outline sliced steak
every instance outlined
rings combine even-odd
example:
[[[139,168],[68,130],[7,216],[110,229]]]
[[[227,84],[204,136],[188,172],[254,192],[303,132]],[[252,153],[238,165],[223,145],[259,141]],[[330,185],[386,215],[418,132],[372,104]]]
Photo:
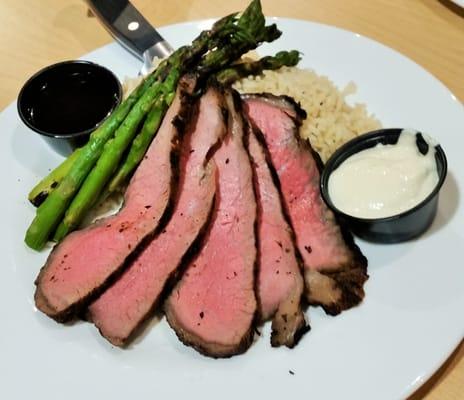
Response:
[[[248,155],[243,145],[243,123],[240,111],[240,99],[236,96],[235,101],[229,91],[226,95],[229,112],[228,134],[213,158],[218,167],[218,189],[212,219],[200,252],[189,264],[183,276],[174,289],[165,304],[165,310],[168,321],[182,342],[193,347],[203,354],[214,357],[228,357],[245,351],[252,342],[253,332],[252,325],[257,307],[254,290],[254,272],[257,253],[255,239],[256,206],[252,180],[252,172]]]
[[[208,221],[216,189],[216,164],[210,159],[216,146],[225,134],[226,128],[223,110],[223,94],[215,88],[211,88],[201,97],[198,117],[193,119],[183,141],[180,162],[180,177],[177,196],[172,217],[167,225],[150,243],[131,264],[128,270],[89,307],[89,317],[100,331],[102,335],[115,345],[124,345],[137,329],[153,312],[169,278],[174,274],[184,256],[201,230]]]
[[[353,241],[351,234],[339,224],[335,217],[322,200],[319,187],[320,173],[320,159],[307,141],[300,140],[298,129],[301,123],[301,118],[305,117],[304,112],[290,98],[268,95],[250,95],[245,97],[247,114],[261,133],[269,151],[273,166],[278,176],[285,207],[295,233],[298,249],[304,261],[305,269],[304,275],[306,286],[306,294],[310,303],[322,305],[326,312],[334,315],[359,303],[364,297],[363,285],[367,278],[367,261]]]
[[[58,321],[64,321],[70,318],[103,290],[124,267],[126,259],[142,241],[146,237],[154,231],[168,206],[176,181],[173,165],[178,149],[179,126],[189,110],[191,101],[187,93],[193,91],[194,79],[183,79],[179,85],[176,97],[167,113],[159,130],[131,181],[125,195],[124,207],[115,215],[98,221],[85,229],[73,232],[54,248],[36,280],[35,300],[37,308]]]
[[[306,323],[301,303],[304,286],[303,279],[295,251],[293,239],[293,233],[286,220],[282,210],[280,194],[275,184],[262,143],[258,141],[252,128],[250,126],[248,137],[248,148],[252,161],[255,190],[257,200],[258,222],[258,241],[259,267],[257,292],[260,314],[262,320],[272,319],[271,346],[278,346],[285,345],[292,348],[299,339],[309,328]]]

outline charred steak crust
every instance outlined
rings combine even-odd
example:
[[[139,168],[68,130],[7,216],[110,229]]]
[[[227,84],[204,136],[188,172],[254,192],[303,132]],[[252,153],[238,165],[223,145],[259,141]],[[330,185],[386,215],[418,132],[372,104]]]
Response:
[[[197,118],[198,114],[198,103],[193,96],[185,95],[183,98],[182,106],[180,111],[172,121],[173,125],[177,128],[179,135],[175,137],[172,143],[172,150],[170,156],[170,162],[172,174],[171,179],[171,194],[169,198],[168,203],[155,231],[146,237],[140,251],[148,245],[153,239],[157,235],[163,230],[171,218],[174,210],[174,206],[178,197],[178,192],[180,175],[179,166],[180,154],[183,137],[188,125],[186,124],[193,118]]]
[[[258,307],[257,316],[259,321],[264,321],[272,317],[271,346],[278,347],[282,345],[292,348],[297,345],[299,341],[310,328],[305,318],[303,310],[303,291],[294,286],[288,297],[283,299],[273,314],[267,317],[263,316],[263,305],[260,297],[259,280],[258,272],[255,287],[255,292],[257,296]],[[253,152],[249,141],[255,139],[264,156],[264,165],[261,165],[262,168],[267,168],[276,192],[279,198],[279,212],[288,228],[290,227],[289,218],[282,205],[283,200],[277,174],[272,165],[269,153],[267,148],[263,142],[262,134],[256,126],[243,114],[247,127],[245,131],[246,143],[252,166],[255,196],[257,200],[257,222],[262,219],[263,214],[262,206],[259,206],[261,201],[258,172],[257,170],[260,166],[259,154],[256,154],[257,159],[254,158]],[[301,286],[303,286],[303,269],[301,257],[296,246],[294,231],[290,228],[286,232],[291,240],[293,253],[296,260]],[[257,260],[261,260],[261,238],[257,230],[256,234],[257,246]],[[258,268],[264,268],[260,264]]]
[[[67,238],[53,248],[45,264],[41,269],[35,281],[36,289],[34,297],[37,308],[58,322],[66,322],[78,316],[85,314],[85,309],[90,302],[96,298],[120,276],[132,258],[137,247],[145,245],[153,231],[148,233],[145,237],[140,240],[135,247],[130,249],[118,266],[102,280],[102,282],[82,295],[79,299],[72,302],[67,306],[60,310],[53,306],[43,291],[42,284],[46,276],[48,267],[54,263],[55,257],[67,240],[80,233],[104,226],[112,222],[112,216],[110,217],[101,219],[84,229],[72,232]],[[179,83],[178,92],[178,96],[180,96],[180,109],[177,115],[178,122],[188,118],[192,102],[192,93],[195,87],[196,79],[193,75],[189,75],[182,78]],[[173,141],[171,150],[170,161],[174,162],[176,157],[171,154],[179,151],[178,141]],[[65,253],[60,263],[63,264],[67,255]],[[175,185],[175,176],[170,183],[171,186]],[[177,130],[177,135],[182,135],[183,131]],[[48,279],[53,282],[54,275]],[[124,203],[120,211],[125,207]],[[124,226],[120,228],[124,231]]]
[[[224,221],[225,210],[230,209],[220,207],[222,199],[221,190],[219,188],[216,197],[211,223],[201,239],[200,252],[190,259],[183,275],[166,301],[164,308],[167,321],[174,330],[180,341],[186,345],[192,347],[205,356],[216,358],[226,358],[245,352],[252,343],[254,335],[254,324],[256,320],[256,297],[254,292],[257,259],[256,252],[256,206],[251,178],[252,174],[249,162],[249,157],[244,144],[244,121],[241,115],[241,104],[239,94],[226,90],[225,94],[228,110],[224,115],[228,114],[228,132],[219,151],[214,159],[218,165],[218,187],[221,188],[221,175],[220,168],[224,169],[226,165],[233,165],[233,161],[228,158],[224,159],[225,154],[218,155],[223,149],[227,142],[234,142],[233,136],[240,135],[239,145],[242,149],[236,161],[242,158],[241,171],[245,171],[245,177],[249,173],[250,189],[247,193],[252,197],[251,202],[247,201],[248,210],[252,213],[253,219],[246,222],[253,225],[252,239],[243,241],[252,249],[252,259],[248,254],[248,273],[251,278],[248,288],[244,288],[244,293],[238,293],[238,297],[249,296],[240,305],[240,309],[235,309],[234,321],[241,317],[245,319],[241,323],[243,331],[234,332],[231,339],[224,340],[204,338],[198,328],[201,322],[195,323],[196,319],[202,322],[207,321],[209,311],[215,314],[215,310],[204,310],[196,314],[188,313],[195,320],[190,321],[192,326],[188,326],[178,310],[195,300],[188,294],[184,298],[184,304],[180,304],[181,291],[185,289],[186,284],[184,281],[195,283],[196,276],[204,278],[207,273],[216,270],[212,268],[206,270],[208,262],[201,258],[208,248],[214,247],[214,235],[229,223]],[[230,282],[242,275],[246,270],[237,272],[227,269],[231,276],[225,279]],[[214,298],[216,305],[231,298],[224,293],[225,298]],[[205,293],[222,283],[215,280],[211,288],[202,289]],[[248,219],[233,217],[234,224]],[[235,247],[235,241],[233,237],[228,238]],[[221,260],[212,256],[213,263]],[[216,328],[223,328],[222,324],[218,325],[216,320]],[[217,268],[221,268],[222,264],[216,263]],[[236,187],[233,194],[237,196],[235,190],[240,189]],[[225,253],[213,251],[213,254]],[[231,258],[226,258],[226,265]],[[196,268],[201,268],[200,274]],[[243,163],[246,157],[247,162]]]
[[[165,312],[167,322],[174,331],[178,339],[185,345],[193,348],[201,354],[205,356],[217,359],[220,358],[231,358],[232,356],[245,353],[252,344],[254,335],[254,330],[250,328],[242,338],[238,344],[230,345],[225,345],[221,343],[217,343],[211,342],[205,343],[198,341],[198,337],[190,332],[182,326],[171,311],[166,307]]]
[[[354,241],[353,236],[345,224],[333,213],[326,206],[325,218],[329,222],[337,225],[343,242],[349,250],[350,256],[348,261],[329,270],[313,270],[306,268],[303,272],[305,279],[307,301],[312,305],[320,305],[328,315],[336,315],[343,311],[359,304],[365,296],[363,286],[368,277],[367,271],[368,261]],[[247,100],[263,101],[273,106],[281,108],[294,123],[293,135],[298,144],[309,152],[312,156],[320,173],[323,167],[323,163],[319,155],[312,147],[309,140],[305,140],[300,137],[298,130],[306,114],[295,100],[287,96],[277,96],[267,93],[262,93],[241,95],[247,104]],[[264,146],[267,156],[271,159],[265,136],[254,121],[252,117],[248,115],[254,127],[257,138]],[[276,170],[271,161],[270,167],[277,188],[282,196],[282,187]],[[283,201],[283,209],[290,225],[294,229],[287,204]],[[304,259],[300,253],[300,260]],[[297,245],[296,249],[299,254]]]

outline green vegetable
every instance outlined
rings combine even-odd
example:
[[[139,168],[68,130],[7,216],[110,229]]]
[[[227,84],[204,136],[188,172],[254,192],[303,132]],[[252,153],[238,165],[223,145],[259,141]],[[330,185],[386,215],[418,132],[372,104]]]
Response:
[[[236,64],[222,70],[215,74],[216,79],[223,84],[230,84],[249,75],[259,75],[265,70],[273,70],[278,69],[284,66],[294,66],[300,61],[300,53],[295,50],[290,51],[283,51],[279,52],[274,56],[267,56],[255,61]]]
[[[54,190],[68,173],[70,170],[73,164],[78,157],[82,149],[77,149],[48,175],[37,184],[30,192],[28,196],[29,201],[35,206],[38,207],[46,199],[50,192]]]
[[[208,50],[209,46],[214,47],[213,41],[216,41],[219,34],[227,34],[228,27],[235,21],[235,13],[221,19],[215,23],[212,29],[201,33],[191,46],[185,46],[178,49],[168,58],[162,61],[156,70],[143,81],[126,100],[122,102],[101,126],[91,134],[89,141],[72,164],[68,173],[56,189],[52,191],[37,210],[36,215],[26,233],[25,241],[28,246],[37,250],[42,249],[51,234],[56,228],[72,199],[99,158],[108,140],[112,138],[116,130],[126,117],[131,109],[154,82],[158,82],[165,79],[173,65],[182,65],[186,67]]]
[[[62,218],[61,223],[55,233],[55,238],[60,240],[69,232],[78,226],[86,212],[93,205],[113,174],[119,171],[110,187],[114,188],[130,174],[140,160],[154,134],[175,91],[179,77],[187,71],[196,71],[202,78],[227,66],[246,52],[257,47],[261,42],[275,40],[281,33],[274,24],[266,27],[259,0],[254,0],[239,18],[235,13],[221,19],[215,23],[211,30],[202,32],[193,42],[191,46],[183,46],[162,62],[159,66],[115,111],[91,136],[89,141],[76,158],[66,175],[56,189],[52,191],[40,207],[26,234],[25,243],[33,249],[41,249]],[[139,125],[149,112],[150,114],[145,125],[129,153],[121,168],[117,169],[123,153],[133,140]],[[166,100],[158,102],[158,96],[163,96]],[[147,133],[150,127],[154,128],[152,132]]]

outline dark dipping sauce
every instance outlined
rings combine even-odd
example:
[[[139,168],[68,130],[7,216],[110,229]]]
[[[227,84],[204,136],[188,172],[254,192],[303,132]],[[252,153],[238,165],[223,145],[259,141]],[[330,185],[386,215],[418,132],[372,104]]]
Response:
[[[79,146],[88,139],[88,135],[107,117],[120,101],[122,93],[120,83],[114,74],[105,68],[93,63],[85,61],[70,61],[55,64],[40,71],[31,78],[22,89],[18,98],[18,110],[22,119],[30,128],[43,135],[55,138],[67,138],[80,141]]]
[[[106,117],[118,100],[112,88],[115,83],[98,73],[87,71],[69,71],[45,82],[36,95],[28,110],[30,120],[38,129],[57,134],[67,134],[80,132],[94,127]]]

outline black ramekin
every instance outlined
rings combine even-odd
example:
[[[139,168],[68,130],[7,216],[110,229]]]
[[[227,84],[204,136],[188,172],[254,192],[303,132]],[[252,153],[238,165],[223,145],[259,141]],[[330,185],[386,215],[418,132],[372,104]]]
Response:
[[[17,106],[18,113],[24,124],[34,131],[40,134],[42,138],[46,140],[51,147],[60,154],[66,156],[70,154],[75,148],[80,147],[87,142],[90,134],[99,126],[121,101],[123,93],[121,84],[113,72],[106,68],[93,62],[81,60],[71,60],[53,64],[42,69],[29,78],[23,86],[18,95]],[[107,80],[110,84],[108,87],[114,97],[114,101],[105,117],[96,124],[94,124],[86,129],[75,132],[63,133],[58,133],[48,132],[36,126],[30,116],[30,107],[38,93],[46,82],[63,74],[83,71],[94,74],[99,78]]]
[[[341,211],[332,203],[328,189],[328,184],[331,173],[347,158],[360,151],[373,147],[379,143],[386,144],[396,144],[399,136],[403,129],[397,128],[390,129],[383,129],[367,133],[351,140],[337,150],[330,158],[322,171],[320,185],[322,197],[331,210],[339,216],[357,236],[369,241],[381,243],[395,243],[409,240],[417,237],[427,230],[434,220],[437,210],[439,192],[445,180],[447,172],[447,161],[444,151],[438,144],[435,148],[435,157],[439,179],[433,191],[420,203],[414,207],[397,215],[381,218],[361,218],[349,215]],[[428,146],[418,131],[416,137],[417,146],[422,153],[428,152]]]

